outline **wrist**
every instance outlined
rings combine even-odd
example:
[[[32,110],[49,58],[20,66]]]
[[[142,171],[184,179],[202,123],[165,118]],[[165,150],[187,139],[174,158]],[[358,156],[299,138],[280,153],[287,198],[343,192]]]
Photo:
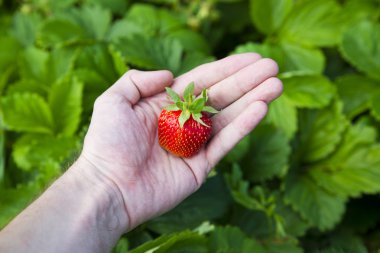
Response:
[[[119,238],[124,233],[127,231],[129,223],[128,215],[125,208],[125,204],[121,193],[117,185],[110,179],[100,171],[89,161],[81,155],[77,160],[65,174],[63,180],[71,181],[69,185],[73,185],[83,192],[90,206],[89,215],[84,217],[83,223],[91,222],[95,224],[99,231],[103,231],[109,235]]]

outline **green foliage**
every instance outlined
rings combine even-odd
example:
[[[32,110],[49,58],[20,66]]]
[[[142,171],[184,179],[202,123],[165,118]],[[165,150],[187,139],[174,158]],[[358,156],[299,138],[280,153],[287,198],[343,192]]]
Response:
[[[75,160],[87,129],[95,99],[131,67],[146,70],[167,69],[177,76],[201,64],[235,53],[255,52],[278,61],[280,77],[284,85],[283,96],[271,103],[267,117],[254,131],[240,142],[215,169],[201,189],[169,212],[151,220],[122,237],[112,252],[217,252],[224,253],[247,252],[270,253],[379,253],[380,195],[380,51],[380,2],[376,0],[217,0],[195,1],[162,0],[148,1],[102,0],[32,0],[8,2],[0,0],[0,70],[0,227],[4,226],[54,180]]]

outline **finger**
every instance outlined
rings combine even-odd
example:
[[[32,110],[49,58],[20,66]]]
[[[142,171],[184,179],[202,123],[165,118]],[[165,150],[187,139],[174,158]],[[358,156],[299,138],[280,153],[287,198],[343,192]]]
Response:
[[[243,68],[255,62],[261,58],[260,54],[252,53],[245,53],[243,54],[239,54],[233,55],[211,63],[204,64],[176,78],[175,82],[172,87],[177,93],[182,94],[185,88],[189,83],[194,82],[195,84],[195,93],[199,94],[203,88],[207,88],[220,81],[228,77]]]
[[[224,156],[245,136],[262,120],[265,115],[267,111],[267,104],[262,101],[257,101],[249,106],[238,116],[229,124],[211,139],[211,142],[207,145],[206,150],[206,155],[209,162],[211,166],[211,168],[215,166],[223,156]]]
[[[208,93],[209,95],[209,101],[212,106],[221,109],[227,106],[235,101],[267,79],[274,76],[278,74],[278,66],[276,62],[271,59],[265,58],[258,61],[249,65],[227,78],[223,80],[211,87]]]
[[[219,113],[212,117],[213,123],[213,132],[214,136],[217,133],[235,119],[240,112],[245,111],[243,110],[256,101],[263,101],[269,103],[278,97],[282,93],[283,89],[282,82],[277,78],[273,77],[268,79],[236,101],[227,107]]]
[[[164,91],[166,86],[170,86],[173,82],[173,76],[171,72],[166,70],[152,71],[147,71],[131,70],[127,72],[109,88],[108,92],[117,93],[124,96],[131,104],[135,104],[142,98],[151,96]]]

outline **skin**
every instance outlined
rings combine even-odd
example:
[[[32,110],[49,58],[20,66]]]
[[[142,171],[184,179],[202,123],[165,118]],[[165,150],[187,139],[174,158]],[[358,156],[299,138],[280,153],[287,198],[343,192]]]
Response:
[[[282,91],[282,83],[275,77],[279,69],[273,60],[261,58],[258,54],[248,53],[228,57],[212,63],[202,65],[174,79],[169,70],[147,72],[132,70],[125,74],[96,100],[90,126],[84,142],[83,150],[77,161],[38,199],[33,203],[0,232],[0,252],[109,252],[122,234],[129,231],[138,225],[173,208],[202,185],[211,169],[246,135],[253,130],[267,112],[267,104],[280,95]],[[209,92],[209,103],[222,112],[212,117],[214,127],[212,137],[196,156],[189,158],[182,158],[171,155],[159,146],[157,135],[157,123],[161,108],[170,102],[164,92],[165,86],[170,86],[181,95],[186,85],[192,81],[196,82],[196,94],[206,87]]]

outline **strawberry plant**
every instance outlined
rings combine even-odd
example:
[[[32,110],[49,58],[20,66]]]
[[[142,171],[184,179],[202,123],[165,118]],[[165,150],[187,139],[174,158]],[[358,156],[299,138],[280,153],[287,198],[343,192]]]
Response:
[[[113,252],[174,252],[341,253],[378,253],[380,249],[380,93],[380,2],[376,0],[213,0],[198,1],[161,0],[149,1],[117,0],[38,0],[0,1],[0,168],[0,227],[4,226],[66,169],[76,159],[89,123],[93,104],[96,98],[130,68],[149,70],[168,69],[177,76],[199,65],[233,53],[255,52],[278,61],[284,94],[270,105],[269,113],[260,125],[234,148],[214,169],[200,189],[173,210],[143,224],[121,238]],[[201,109],[194,105],[193,112],[183,116],[184,128],[190,120],[208,122]],[[178,111],[167,110],[168,117]]]

